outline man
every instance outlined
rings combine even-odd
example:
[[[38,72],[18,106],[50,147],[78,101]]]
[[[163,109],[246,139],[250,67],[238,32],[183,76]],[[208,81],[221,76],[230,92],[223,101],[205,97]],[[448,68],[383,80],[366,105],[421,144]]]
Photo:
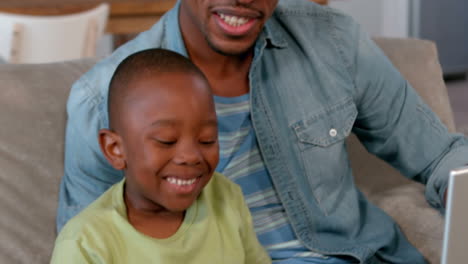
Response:
[[[189,57],[205,74],[214,92],[219,125],[220,159],[217,171],[223,173],[241,186],[254,220],[257,236],[277,263],[425,263],[423,257],[405,238],[389,216],[368,202],[354,185],[344,142],[352,129],[369,151],[386,160],[408,177],[426,183],[426,197],[436,208],[442,208],[449,170],[465,163],[468,156],[468,141],[461,136],[451,135],[375,45],[350,18],[331,9],[302,0],[275,1],[271,0],[182,0],[153,27],[119,49],[111,56],[98,64],[73,86],[68,103],[68,120],[66,140],[65,173],[61,186],[58,218],[58,228],[123,176],[109,166],[99,151],[97,140],[98,130],[107,126],[107,86],[115,68],[127,55],[143,49],[157,47],[169,49]]]

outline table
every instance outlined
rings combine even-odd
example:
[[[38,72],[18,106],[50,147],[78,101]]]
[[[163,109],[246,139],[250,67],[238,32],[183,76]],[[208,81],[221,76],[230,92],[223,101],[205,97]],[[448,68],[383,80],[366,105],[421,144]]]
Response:
[[[60,15],[74,13],[86,10],[94,7],[103,2],[110,3],[110,15],[106,31],[111,34],[124,35],[128,34],[132,35],[147,30],[167,11],[174,6],[177,0],[85,0],[0,0],[0,12],[5,12],[36,15]],[[329,0],[310,0],[322,4],[327,4]]]

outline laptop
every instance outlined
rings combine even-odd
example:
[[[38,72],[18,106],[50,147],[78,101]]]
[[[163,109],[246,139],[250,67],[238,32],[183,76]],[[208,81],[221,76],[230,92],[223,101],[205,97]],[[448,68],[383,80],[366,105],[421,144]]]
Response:
[[[468,166],[460,168],[450,171],[450,175],[448,189],[444,236],[441,264],[457,264],[468,263]]]

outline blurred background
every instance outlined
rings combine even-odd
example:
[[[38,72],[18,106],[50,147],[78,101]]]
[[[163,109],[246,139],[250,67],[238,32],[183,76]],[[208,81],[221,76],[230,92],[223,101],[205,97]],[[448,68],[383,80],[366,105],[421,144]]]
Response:
[[[468,123],[468,82],[467,78],[468,66],[468,0],[330,0],[328,4],[354,17],[371,36],[400,37],[400,38],[411,37],[431,40],[435,42],[437,46],[439,57],[455,116],[455,120],[458,127],[466,127]]]
[[[451,75],[464,74],[468,69],[468,0],[422,0],[330,0],[329,5],[345,12],[354,17],[363,27],[368,32],[374,36],[399,37],[413,37],[433,40],[437,43],[440,59],[445,75]]]

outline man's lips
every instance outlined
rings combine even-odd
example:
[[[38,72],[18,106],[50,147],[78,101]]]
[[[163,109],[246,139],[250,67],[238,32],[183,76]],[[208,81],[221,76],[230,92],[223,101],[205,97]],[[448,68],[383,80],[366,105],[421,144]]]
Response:
[[[242,17],[256,19],[260,18],[263,16],[262,12],[256,10],[252,8],[235,7],[229,6],[226,6],[222,7],[216,7],[211,9],[211,12],[217,14],[222,14],[226,15]]]
[[[214,14],[217,23],[224,32],[228,35],[237,36],[241,36],[246,34],[254,27],[258,20],[258,17],[253,16],[239,15],[238,14],[234,15],[230,13],[216,12]]]
[[[237,27],[245,24],[251,20],[252,18],[237,16],[230,15],[221,13],[216,14],[226,23],[230,25],[231,26]]]

